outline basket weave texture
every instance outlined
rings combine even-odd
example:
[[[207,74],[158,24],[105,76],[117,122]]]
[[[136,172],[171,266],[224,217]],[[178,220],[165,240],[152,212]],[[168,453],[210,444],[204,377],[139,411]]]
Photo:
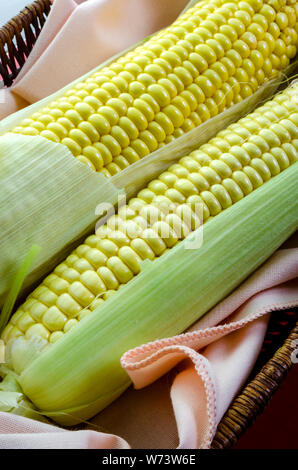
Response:
[[[0,80],[2,80],[5,86],[10,87],[22,68],[34,45],[42,29],[51,8],[51,0],[37,0],[25,8],[16,16],[0,29]]]
[[[218,449],[231,448],[264,410],[269,403],[275,392],[279,389],[292,366],[297,361],[298,339],[298,308],[293,311],[273,312],[260,356],[248,382],[242,391],[235,399],[219,424],[215,437],[212,444],[212,449]]]

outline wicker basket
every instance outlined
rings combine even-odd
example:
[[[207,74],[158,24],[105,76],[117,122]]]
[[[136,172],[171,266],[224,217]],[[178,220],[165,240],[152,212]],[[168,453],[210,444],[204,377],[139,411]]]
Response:
[[[245,387],[232,403],[219,425],[212,446],[213,448],[220,449],[232,447],[251,425],[268,404],[273,395],[283,382],[292,365],[292,355],[295,348],[295,343],[298,339],[298,308],[291,311],[275,312],[272,316],[261,353],[252,373]],[[10,86],[20,71],[32,49],[50,11],[51,7],[51,0],[38,0],[24,9],[21,13],[0,29],[0,73],[6,86]]]
[[[298,347],[298,308],[291,311],[273,312],[261,352],[253,371],[246,385],[242,391],[235,399],[219,424],[215,437],[212,444],[212,448],[217,449],[231,448],[237,441],[254,422],[258,416],[262,413],[275,393],[281,385],[287,375],[293,364],[293,356]]]
[[[3,81],[5,86],[11,86],[24,64],[34,45],[40,33],[51,8],[51,0],[36,0],[30,5],[22,10],[19,15],[10,20],[7,24],[0,28],[0,81]]]

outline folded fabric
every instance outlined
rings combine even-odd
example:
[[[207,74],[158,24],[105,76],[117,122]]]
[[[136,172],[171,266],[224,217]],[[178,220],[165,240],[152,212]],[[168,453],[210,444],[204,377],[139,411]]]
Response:
[[[35,45],[21,72],[10,89],[0,91],[0,119],[53,93],[96,67],[106,60],[111,57],[171,23],[179,14],[188,2],[188,0],[54,0],[51,12]]]
[[[68,432],[60,428],[18,416],[0,412],[0,448],[3,449],[54,449],[84,449],[88,448],[105,449],[124,449],[129,448],[128,444],[122,439],[112,435],[91,431]]]
[[[270,312],[298,306],[298,248],[278,250],[268,261],[234,292],[214,308],[185,334],[157,341],[134,349],[125,353],[121,360],[122,365],[130,376],[137,390],[130,389],[120,398],[86,425],[85,431],[66,431],[56,427],[0,412],[0,448],[94,448],[125,449],[131,446],[135,448],[172,448],[176,446],[183,449],[209,448],[220,420],[247,378],[259,353],[265,334]],[[169,405],[170,396],[175,419]],[[178,364],[173,373],[167,373]]]

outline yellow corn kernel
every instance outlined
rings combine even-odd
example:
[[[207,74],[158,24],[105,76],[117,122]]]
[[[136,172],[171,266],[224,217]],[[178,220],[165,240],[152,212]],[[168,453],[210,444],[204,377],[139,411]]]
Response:
[[[49,340],[50,344],[54,344],[55,343],[65,335],[60,331],[56,331],[54,332],[50,335],[50,339]]]
[[[71,319],[67,321],[64,326],[64,332],[66,333],[72,329],[74,327],[80,323],[75,319]]]
[[[100,277],[96,272],[92,271],[85,271],[81,276],[81,282],[95,295],[97,295],[107,290],[106,286]]]
[[[84,307],[88,307],[94,299],[94,295],[80,282],[75,282],[69,287],[69,292],[74,298],[78,303]]]
[[[31,316],[31,315],[26,312],[19,317],[19,318],[16,323],[16,325],[22,332],[26,332],[29,327],[34,325],[35,323],[34,319]]]
[[[57,305],[61,311],[65,313],[68,317],[74,317],[79,314],[80,310],[81,312],[81,307],[79,303],[75,301],[73,297],[72,297],[67,293],[63,293],[65,294],[60,295],[57,301]]]
[[[48,329],[43,325],[39,323],[30,327],[26,332],[25,337],[28,339],[35,337],[39,337],[45,340],[48,340],[50,335],[50,333]]]
[[[56,307],[54,306],[48,309],[44,315],[42,320],[44,325],[46,326],[48,330],[53,331],[60,331],[63,327],[66,321],[67,321],[67,317]]]

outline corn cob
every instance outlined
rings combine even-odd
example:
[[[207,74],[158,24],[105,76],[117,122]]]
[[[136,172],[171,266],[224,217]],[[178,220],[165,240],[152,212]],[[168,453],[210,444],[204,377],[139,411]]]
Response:
[[[140,272],[142,260],[158,258],[182,240],[201,223],[195,211],[196,204],[202,205],[204,223],[239,201],[298,160],[298,110],[297,97],[298,85],[282,93],[243,119],[230,126],[197,150],[183,158],[154,180],[124,207],[93,235],[89,237],[61,264],[43,282],[28,298],[12,317],[1,336],[6,344],[20,337],[30,338],[38,336],[51,343],[55,343],[125,284]],[[188,214],[187,224],[184,218]]]
[[[263,83],[285,68],[296,54],[298,42],[297,27],[297,2],[293,0],[249,0],[245,1],[203,0],[183,14],[172,26],[158,33],[145,43],[73,87],[58,99],[20,123],[12,132],[28,135],[38,135],[55,142],[65,145],[78,160],[109,177],[194,128],[211,117],[251,95]]]
[[[228,294],[275,251],[297,228],[297,152],[297,86],[284,93],[216,137],[161,175],[167,179],[168,194],[158,191],[156,184],[165,183],[159,178],[145,189],[145,200],[142,194],[135,198],[114,217],[115,226],[124,237],[115,236],[113,224],[108,223],[82,245],[81,272],[66,264],[58,266],[58,273],[46,279],[52,284],[50,290],[44,282],[40,300],[31,295],[25,304],[47,310],[39,317],[52,325],[48,332],[57,337],[44,336],[43,324],[38,320],[34,330],[18,333],[16,324],[22,316],[23,306],[5,332],[7,366],[0,370],[5,377],[0,386],[0,408],[34,417],[34,411],[54,419],[61,424],[71,425],[90,418],[118,397],[130,384],[129,378],[120,365],[120,357],[127,350],[143,343],[182,332]],[[77,282],[75,297],[81,307],[79,315],[83,314],[85,298],[80,287],[94,296],[93,302],[97,302],[103,292],[96,297],[87,278],[97,272],[93,257],[85,253],[91,248],[93,255],[103,253],[110,261],[113,253],[108,250],[116,245],[118,250],[111,267],[120,287],[108,302],[99,302],[91,314],[91,308],[85,308],[86,317],[67,332],[56,324],[57,316],[46,315],[54,305],[47,301],[59,297],[58,287],[61,271],[81,275],[86,280]],[[190,230],[197,227],[195,207],[198,201],[203,205],[203,215],[205,219],[204,242],[200,248],[185,249],[190,238],[181,241]],[[162,217],[145,237],[147,215],[173,205],[174,209],[166,219]],[[139,259],[156,259],[141,267],[141,272],[124,286],[127,279],[121,277],[130,270],[134,275],[139,269]],[[128,230],[133,232],[137,226],[140,230],[127,244]],[[185,181],[196,186],[198,191],[186,191]],[[217,215],[216,207],[215,198],[221,207],[221,212]],[[181,217],[184,207],[188,210],[188,218]],[[166,226],[169,235],[164,236],[160,230]],[[205,180],[209,184],[208,189],[200,186]],[[97,245],[104,241],[106,252]],[[214,181],[214,176],[221,179],[222,183]],[[109,297],[114,289],[105,292]],[[215,157],[216,148],[221,154]],[[87,264],[93,264],[93,271]]]

